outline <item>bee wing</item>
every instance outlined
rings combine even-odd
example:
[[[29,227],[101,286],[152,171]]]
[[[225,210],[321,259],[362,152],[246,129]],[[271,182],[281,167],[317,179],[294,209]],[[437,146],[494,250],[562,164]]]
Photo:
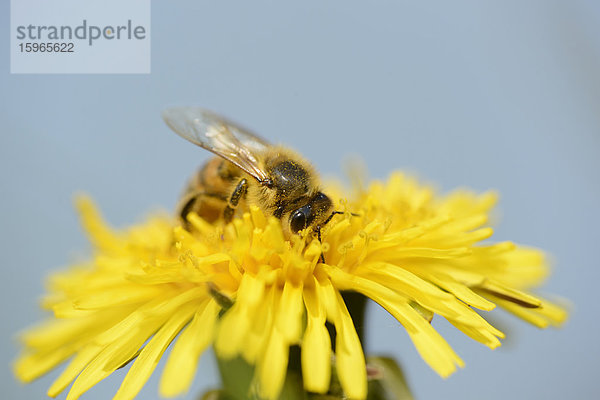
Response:
[[[231,162],[261,182],[268,181],[268,176],[261,167],[259,161],[259,155],[271,145],[267,141],[232,122],[210,111],[196,107],[179,107],[165,110],[162,114],[164,120],[173,131],[185,139]]]

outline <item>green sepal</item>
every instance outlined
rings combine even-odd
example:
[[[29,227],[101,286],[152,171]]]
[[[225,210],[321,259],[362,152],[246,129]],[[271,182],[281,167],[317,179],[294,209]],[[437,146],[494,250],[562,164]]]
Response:
[[[368,393],[367,400],[413,400],[413,397],[408,386],[403,373],[399,365],[394,359],[387,357],[375,356],[367,357],[367,367],[369,370]]]

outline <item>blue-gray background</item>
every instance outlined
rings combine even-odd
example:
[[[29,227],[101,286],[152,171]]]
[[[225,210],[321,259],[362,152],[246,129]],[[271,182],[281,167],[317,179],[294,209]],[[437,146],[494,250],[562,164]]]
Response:
[[[275,1],[190,1],[152,2],[152,73],[148,75],[9,75],[9,2],[3,1],[0,76],[1,264],[0,370],[3,398],[41,399],[57,371],[26,387],[15,381],[9,367],[17,352],[14,333],[43,317],[37,305],[46,275],[84,254],[88,248],[71,206],[72,194],[80,189],[92,194],[110,222],[125,227],[157,208],[172,208],[185,179],[208,154],[171,134],[160,119],[160,110],[173,104],[205,106],[229,115],[274,140],[291,145],[312,160],[324,174],[340,174],[344,155],[361,154],[373,177],[383,177],[396,168],[406,168],[446,190],[459,186],[500,190],[502,220],[496,232],[497,240],[513,240],[547,249],[554,255],[554,272],[542,292],[560,294],[574,303],[571,318],[563,329],[541,331],[498,311],[494,320],[511,333],[502,348],[492,351],[461,335],[439,319],[434,322],[466,362],[466,368],[443,381],[421,361],[401,326],[374,305],[370,310],[367,350],[394,354],[402,363],[415,396],[421,399],[591,398],[598,394],[599,321],[597,287],[600,276],[598,263],[600,119],[600,6],[592,1],[450,1],[444,2],[402,1],[300,1],[285,5]],[[210,354],[202,360],[189,400],[219,380]],[[88,392],[83,398],[104,399],[115,393],[125,371],[120,371]],[[158,373],[154,374],[139,398],[155,399]]]

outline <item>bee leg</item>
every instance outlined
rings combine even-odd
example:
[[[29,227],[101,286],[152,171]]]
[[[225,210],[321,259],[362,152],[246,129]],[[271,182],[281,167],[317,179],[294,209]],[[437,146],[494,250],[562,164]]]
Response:
[[[207,283],[208,289],[209,287],[209,292],[214,299],[221,307],[223,311],[226,311],[233,306],[233,300],[224,294],[219,291],[215,284],[211,282],[212,283]]]
[[[194,193],[183,198],[177,206],[177,214],[181,223],[186,230],[191,230],[191,225],[187,219],[187,215],[197,207],[198,194]]]
[[[177,213],[179,217],[182,221],[186,222],[186,218],[187,214],[193,210],[197,199],[197,195],[192,195],[183,199],[179,205],[177,206],[178,210]]]
[[[319,242],[322,243],[321,232],[321,226],[318,226],[316,229],[317,237]],[[323,252],[321,252],[319,260],[319,262],[324,263],[325,263],[325,260]]]
[[[239,181],[239,182],[231,195],[227,205],[225,208],[223,216],[225,223],[230,223],[241,198],[243,198],[247,192],[248,184],[247,180],[244,178]]]
[[[222,212],[222,206],[207,206],[203,203],[205,199],[212,199],[218,204],[227,202],[227,198],[221,194],[202,191],[195,191],[184,196],[179,202],[176,208],[176,213],[183,227],[187,230],[191,230],[192,226],[187,219],[187,215],[191,212],[196,212],[201,217],[209,222],[212,222],[219,218]]]

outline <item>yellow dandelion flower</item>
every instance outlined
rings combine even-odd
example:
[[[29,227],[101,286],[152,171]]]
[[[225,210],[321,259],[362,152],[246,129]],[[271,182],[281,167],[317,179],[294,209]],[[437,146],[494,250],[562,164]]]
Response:
[[[188,232],[167,218],[155,218],[122,232],[107,228],[89,200],[81,198],[77,203],[95,252],[91,260],[52,277],[43,306],[55,315],[51,320],[22,334],[25,350],[15,364],[16,375],[23,381],[31,381],[69,358],[70,362],[47,392],[54,397],[72,384],[66,399],[75,399],[125,364],[132,363],[115,399],[133,399],[152,373],[162,355],[177,335],[161,377],[159,391],[168,398],[188,391],[202,352],[212,344],[221,360],[240,357],[255,368],[251,396],[276,400],[283,389],[291,346],[299,346],[303,384],[306,391],[321,393],[329,391],[333,364],[342,389],[349,399],[367,398],[367,371],[362,346],[341,292],[355,291],[380,304],[401,323],[424,360],[444,378],[464,363],[429,322],[437,313],[465,334],[493,349],[505,335],[486,321],[475,309],[489,312],[497,305],[538,327],[561,324],[567,316],[563,308],[526,291],[547,276],[547,263],[543,252],[509,243],[480,243],[492,235],[492,229],[485,224],[497,198],[491,193],[479,195],[461,190],[444,197],[398,172],[384,182],[375,182],[346,205],[347,214],[336,216],[322,232],[322,242],[297,235],[286,241],[279,220],[266,216],[256,207],[226,226],[211,225],[192,213],[189,218],[192,229]],[[335,328],[335,344],[331,339],[326,322]]]

